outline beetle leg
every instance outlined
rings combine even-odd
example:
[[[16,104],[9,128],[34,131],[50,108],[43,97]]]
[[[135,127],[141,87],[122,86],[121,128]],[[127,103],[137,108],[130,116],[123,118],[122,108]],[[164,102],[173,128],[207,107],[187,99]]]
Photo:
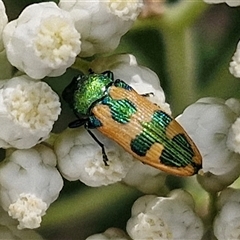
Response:
[[[108,158],[106,153],[105,150],[104,144],[98,140],[96,136],[86,127],[85,127],[88,132],[90,135],[96,142],[101,148],[102,150],[103,161],[105,165],[105,166],[109,166],[107,162],[108,162]]]
[[[102,73],[104,75],[113,80],[114,80],[114,77],[113,72],[109,71],[106,71]]]
[[[81,119],[79,118],[75,120],[74,121],[69,123],[68,127],[71,128],[77,128],[84,125],[85,124],[87,120],[85,119]]]
[[[154,93],[153,92],[150,92],[146,93],[140,95],[144,97],[149,97],[154,96]]]
[[[113,72],[112,72],[108,70],[101,73],[102,74],[108,77],[113,80],[114,80],[114,77]],[[90,67],[89,72],[89,74],[94,74],[94,72]]]
[[[132,87],[120,79],[116,79],[114,82],[114,86],[122,88],[129,91],[132,91],[134,89]]]

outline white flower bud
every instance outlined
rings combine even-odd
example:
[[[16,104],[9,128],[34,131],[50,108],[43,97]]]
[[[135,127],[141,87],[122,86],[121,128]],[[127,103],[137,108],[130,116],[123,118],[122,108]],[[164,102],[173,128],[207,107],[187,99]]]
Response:
[[[3,30],[6,25],[8,21],[8,18],[6,14],[5,9],[4,3],[0,0],[0,78],[1,80],[9,78],[11,78],[13,74],[13,68],[9,62],[6,56],[6,52],[4,49],[3,41],[2,37],[3,33]]]
[[[111,184],[122,180],[126,176],[127,172],[133,163],[131,155],[126,152],[119,146],[111,140],[104,137],[96,131],[93,131],[98,140],[104,144],[108,161],[106,166],[104,163],[101,148],[87,132],[84,128],[79,128],[77,129],[68,129],[61,134],[57,139],[54,146],[58,159],[58,166],[60,171],[65,178],[71,181],[78,179],[87,185],[94,187]]]
[[[133,55],[127,54],[122,54],[120,55],[114,55],[107,57],[97,58],[91,63],[90,67],[94,72],[99,73],[109,70],[113,72],[115,79],[120,79],[124,81],[131,86],[140,94],[149,94],[149,100],[155,103],[161,107],[163,111],[168,112],[166,113],[171,114],[169,105],[165,101],[165,95],[160,85],[160,81],[158,77],[154,72],[147,68],[138,64],[136,59]]]
[[[46,214],[47,206],[47,204],[40,199],[35,196],[35,195],[27,193],[23,193],[19,195],[19,197],[16,202],[10,204],[8,212],[10,217],[11,216],[13,219],[17,219],[19,222],[18,228],[21,229],[28,228],[30,229],[39,227],[41,222],[41,217]]]
[[[104,53],[112,51],[119,45],[120,39],[131,27],[133,23],[136,19],[141,10],[143,5],[142,0],[123,1],[107,0],[106,1],[100,0],[91,1],[85,0],[60,0],[59,4],[60,8],[70,12],[75,21],[75,25],[80,34],[81,34],[82,48],[80,56],[85,57],[91,56],[98,53]]]
[[[129,170],[126,176],[123,180],[124,183],[131,186],[136,188],[146,194],[156,194],[160,192],[161,190],[165,190],[166,185],[165,182],[167,174],[166,173],[159,170],[143,163],[137,160],[136,160],[133,165]]]
[[[41,218],[51,203],[56,200],[63,185],[62,179],[59,173],[55,167],[56,165],[56,157],[52,150],[42,145],[38,145],[31,149],[25,150],[16,150],[9,155],[0,165],[0,184],[1,182],[0,194],[1,204],[4,210],[8,211],[8,214],[19,221],[18,229],[26,228],[36,228],[40,226]]]
[[[39,240],[43,240],[43,238],[37,233],[33,230],[27,229],[23,230],[19,230],[17,227],[17,221],[11,218],[6,211],[4,211],[0,206],[0,239],[3,240],[13,240],[17,239],[21,240],[30,239]]]
[[[237,46],[236,52],[234,54],[232,58],[232,62],[230,62],[229,70],[231,74],[233,74],[236,78],[240,78],[240,41]],[[239,4],[240,6],[240,2],[239,0]]]
[[[105,3],[106,4],[108,8],[107,11],[111,12],[113,15],[117,16],[123,20],[128,21],[130,20],[135,21],[138,16],[143,6],[143,1],[135,0],[127,1],[129,0],[123,0],[119,1],[113,0],[106,0]],[[101,1],[99,2],[105,2],[103,1],[99,0]]]
[[[46,76],[58,76],[64,73],[68,67],[73,64],[77,55],[80,51],[80,36],[74,26],[74,23],[69,13],[57,7],[57,5],[53,2],[47,2],[45,3],[33,4],[26,7],[17,20],[11,21],[5,28],[3,34],[3,39],[7,54],[8,59],[11,64],[31,77],[36,79],[40,79]]]
[[[128,220],[127,225],[127,231],[132,239],[172,239],[176,240],[181,239],[201,239],[203,235],[203,225],[199,217],[195,213],[193,209],[194,203],[191,195],[181,190],[172,191],[169,197],[159,197],[151,195],[147,195],[140,198],[135,202],[132,208],[132,217]]]
[[[223,3],[225,2],[227,4],[231,7],[235,7],[240,5],[240,1],[238,0],[203,0],[207,3],[214,4]]]
[[[0,135],[0,147],[5,148],[13,147],[22,149],[31,147],[47,138],[51,130],[61,111],[59,99],[58,95],[52,91],[52,90],[46,83],[33,81],[28,76],[19,76],[21,77],[16,77],[2,83],[2,86],[0,90],[0,124],[1,128]]]
[[[130,239],[126,234],[125,232],[120,229],[114,228],[110,228],[108,229],[103,233],[98,234],[94,234],[94,235],[88,237],[86,240],[130,240]]]
[[[232,124],[230,129],[229,130],[227,141],[227,145],[230,150],[236,153],[239,153],[240,155],[240,101],[232,98],[226,101],[226,105],[234,111],[238,117],[234,123]]]
[[[240,201],[240,190],[238,189],[232,189],[228,188],[228,189],[223,190],[218,200],[219,212],[214,221],[214,233],[218,240],[223,240],[227,239],[232,240],[239,239],[240,220],[240,207],[239,209]]]
[[[3,2],[1,1],[3,0],[0,0],[0,53],[3,49],[2,34],[3,30],[6,25],[8,21],[8,18],[5,11],[5,7]]]
[[[219,191],[233,182],[240,174],[240,155],[236,153],[231,149],[234,145],[234,140],[231,128],[239,115],[240,108],[240,104],[238,100],[231,99],[227,101],[215,98],[203,98],[186,108],[182,115],[177,119],[193,140],[199,149],[203,159],[203,167],[202,169],[205,174],[198,177],[202,186],[209,191]]]

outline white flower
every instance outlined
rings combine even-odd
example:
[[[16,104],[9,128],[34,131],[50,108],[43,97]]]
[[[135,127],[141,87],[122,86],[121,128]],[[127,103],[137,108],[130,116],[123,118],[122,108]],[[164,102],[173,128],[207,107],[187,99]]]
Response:
[[[5,7],[3,2],[1,1],[3,0],[0,0],[0,53],[3,49],[2,34],[3,30],[6,25],[8,21],[8,18],[5,11]]]
[[[219,197],[218,202],[219,213],[218,214],[215,218],[214,223],[214,233],[218,240],[223,240],[227,239],[230,240],[234,240],[239,239],[240,235],[240,190],[238,189],[232,189],[228,188],[223,191]]]
[[[193,209],[194,207],[194,203],[192,198],[190,194],[181,190],[175,190],[167,197],[159,197],[152,195],[147,195],[139,198],[134,204],[132,208],[132,217],[128,220],[127,225],[127,231],[132,239],[152,240],[157,239],[161,240],[172,239],[178,240],[181,239],[201,239],[203,235],[203,225],[199,217],[195,213]]]
[[[165,182],[167,174],[166,173],[159,170],[143,163],[137,160],[129,170],[126,176],[123,180],[124,183],[131,186],[136,188],[146,194],[156,194],[160,192],[165,189],[166,185]]]
[[[235,77],[239,78],[240,76],[240,41],[237,46],[236,52],[234,54],[232,58],[232,62],[230,62],[229,70],[231,74],[233,74]],[[240,6],[240,2],[239,0],[239,4]]]
[[[18,229],[30,228],[30,229],[39,227],[41,222],[41,217],[46,214],[47,206],[47,204],[40,199],[35,196],[35,195],[27,193],[23,193],[19,195],[19,197],[16,202],[10,204],[8,212],[10,217],[11,216],[13,219],[17,219],[19,222]]]
[[[20,231],[17,227],[17,221],[11,218],[6,211],[4,211],[0,206],[0,239],[3,240],[12,240],[17,239],[22,240],[26,239],[43,240],[43,238],[33,230],[28,229],[26,230],[22,230]]]
[[[94,235],[88,237],[88,238],[85,239],[87,240],[130,240],[130,239],[126,234],[125,232],[120,229],[114,228],[110,228],[108,229],[103,233],[98,234],[94,234]]]
[[[0,147],[5,148],[13,147],[16,148],[29,148],[46,139],[52,129],[54,122],[56,121],[61,110],[60,105],[59,98],[46,83],[32,81],[28,76],[20,76],[1,83],[2,85],[0,91],[0,124],[1,128],[0,135]]]
[[[46,76],[58,76],[64,73],[68,67],[73,64],[77,55],[80,51],[80,36],[74,26],[74,23],[69,13],[57,7],[56,3],[50,2],[33,4],[25,8],[17,20],[12,21],[7,24],[3,32],[3,39],[7,54],[8,59],[11,64],[31,77],[36,79],[40,79]]]
[[[207,191],[219,191],[221,190],[233,182],[240,174],[240,155],[238,154],[240,145],[237,146],[235,137],[238,137],[237,133],[233,129],[240,114],[240,102],[235,99],[224,100],[215,98],[203,98],[188,107],[178,119],[177,119],[197,145],[203,158],[203,168],[204,176],[198,175],[198,179]]]
[[[163,111],[168,112],[166,113],[171,114],[169,105],[165,101],[165,95],[160,85],[160,81],[158,77],[154,72],[147,68],[138,64],[136,59],[133,55],[127,54],[122,54],[120,55],[113,55],[108,57],[98,58],[91,63],[90,67],[94,72],[99,73],[109,70],[113,72],[115,79],[120,79],[124,81],[131,86],[140,94],[149,94],[148,99],[161,107]]]
[[[229,5],[231,7],[235,7],[240,5],[240,0],[203,0],[207,3],[213,4],[224,3],[225,3]]]
[[[80,56],[84,57],[91,56],[97,53],[103,53],[112,51],[119,45],[120,39],[131,27],[140,12],[143,5],[142,0],[123,1],[107,0],[97,0],[93,1],[83,0],[60,0],[59,7],[70,12],[74,19],[76,28],[79,32],[81,34],[82,48]]]
[[[78,179],[87,185],[95,187],[104,185],[108,185],[122,180],[126,175],[128,170],[133,163],[131,155],[126,152],[119,146],[96,131],[93,131],[95,136],[104,144],[107,156],[109,161],[107,162],[108,166],[104,165],[101,148],[91,137],[84,128],[80,128],[76,129],[68,129],[61,134],[57,139],[54,146],[58,159],[58,166],[60,171],[65,178],[71,181]]]
[[[114,15],[117,16],[123,20],[127,21],[132,20],[132,21],[136,20],[143,6],[143,1],[135,0],[130,0],[132,1],[126,0],[117,1],[115,0],[108,0],[104,1],[100,0],[100,2],[104,2],[104,4],[106,4],[108,9],[106,9]]]
[[[0,193],[1,205],[9,214],[11,216],[19,221],[18,229],[27,228],[36,228],[40,226],[41,218],[51,203],[56,200],[63,185],[62,179],[59,173],[55,167],[56,165],[56,157],[52,150],[42,145],[38,145],[31,149],[25,150],[14,150],[0,165]]]
[[[1,81],[3,79],[11,78],[14,71],[13,72],[13,67],[12,67],[7,59],[6,55],[6,51],[4,49],[3,41],[2,36],[3,38],[3,30],[6,25],[8,21],[8,18],[6,14],[5,9],[4,3],[0,0],[0,77]]]

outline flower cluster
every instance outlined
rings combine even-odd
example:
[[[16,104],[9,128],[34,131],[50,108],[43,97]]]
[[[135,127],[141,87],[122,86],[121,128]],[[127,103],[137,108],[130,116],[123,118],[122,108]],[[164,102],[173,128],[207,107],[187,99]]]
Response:
[[[129,30],[140,11],[143,3],[139,0],[130,2],[118,3],[114,1],[97,1],[90,5],[88,1],[60,1],[58,6],[53,2],[49,2],[37,4],[33,4],[24,9],[17,19],[10,22],[5,26],[1,37],[6,51],[8,60],[14,66],[25,73],[32,78],[41,79],[47,76],[60,76],[73,64],[77,55],[84,56],[91,56],[98,53],[105,53],[114,50],[118,45],[121,37]],[[3,24],[5,20],[5,16],[3,13]],[[101,31],[104,27],[104,33]]]
[[[206,191],[210,193],[214,193],[222,191],[218,198],[219,206],[219,212],[214,219],[214,234],[219,239],[237,239],[238,235],[239,220],[239,203],[238,198],[239,194],[239,190],[226,188],[239,177],[240,173],[239,135],[240,101],[232,98],[226,101],[218,98],[203,98],[188,107],[177,119],[189,134],[199,148],[203,158],[203,166],[201,175],[197,175],[197,180]],[[178,189],[169,194],[168,198],[147,195],[138,199],[133,206],[132,211],[132,217],[128,222],[126,227],[128,235],[133,239],[201,239],[204,231],[202,222],[193,209],[195,205],[190,194]],[[152,187],[155,186],[153,172],[151,178],[146,178],[147,170],[145,167],[137,178],[137,174],[129,177],[131,172],[130,170],[124,180],[128,183],[128,177],[134,179],[135,183],[142,181],[141,177],[147,179],[140,190],[146,193],[150,194],[157,190]],[[138,168],[135,163],[133,171],[137,171]],[[143,186],[148,183],[153,184],[150,186]],[[111,239],[109,235],[103,239]],[[119,230],[115,230],[116,235]],[[102,234],[105,236],[106,232]]]
[[[136,19],[141,10],[142,6],[142,1],[137,0],[129,1],[117,1],[109,0],[105,1],[97,0],[92,5],[87,1],[82,1],[76,0],[72,1],[66,0],[61,0],[59,4],[60,8],[69,12],[74,19],[76,30],[81,33],[82,49],[80,55],[82,57],[86,57],[91,56],[97,53],[104,53],[112,51],[118,46],[121,36],[125,34],[131,27]]]
[[[225,3],[232,7],[239,6],[240,4],[240,2],[237,0],[203,0],[207,3],[216,4],[221,3]]]
[[[16,20],[9,22],[4,29],[3,34],[3,42],[7,53],[7,57],[11,64],[27,74],[30,78],[40,79],[46,76],[58,76],[62,74],[66,71],[66,68],[73,64],[77,55],[80,51],[81,42],[80,41],[80,35],[74,27],[74,23],[69,13],[62,10],[53,2],[47,2],[49,3],[34,4],[27,7]]]
[[[199,175],[198,177],[203,187],[210,191],[220,191],[225,188],[237,179],[240,174],[240,163],[239,144],[237,144],[240,132],[236,125],[238,124],[240,115],[240,102],[236,99],[229,99],[226,101],[216,98],[203,98],[188,107],[177,119],[190,135],[197,145],[203,157],[203,168],[204,176]]]
[[[132,217],[128,220],[126,229],[132,240],[143,239],[158,239],[162,240],[169,239],[202,239],[203,233],[203,224],[201,220],[194,211],[194,202],[190,194],[181,190],[175,190],[170,192],[168,197],[160,197],[153,195],[146,195],[136,200],[132,207]],[[117,229],[108,229],[107,231],[101,234],[97,234],[87,238],[87,240],[96,239],[114,239],[118,239],[127,240],[129,238]]]
[[[2,87],[0,91],[0,113],[1,117],[0,120],[1,126],[4,126],[0,134],[0,146],[3,148],[8,148],[12,147],[22,149],[30,148],[47,138],[52,129],[53,123],[57,120],[61,110],[58,96],[46,83],[42,82],[34,81],[26,75],[21,75],[23,76],[13,78],[8,80],[2,81]]]
[[[35,228],[40,226],[41,218],[51,203],[56,200],[63,185],[63,181],[60,174],[56,168],[57,160],[54,152],[50,148],[43,145],[36,145],[35,147],[28,149],[19,149],[9,152],[8,157],[1,163],[0,170],[0,182],[1,192],[0,190],[1,205],[12,217],[18,219],[19,222],[18,229],[27,228]]]
[[[92,127],[89,118],[93,112],[92,107],[96,102],[86,102],[90,106],[75,125],[84,125],[87,120],[89,125],[81,128],[67,128],[68,121],[62,113],[64,125],[57,129],[58,119],[64,107],[52,83],[72,67],[86,74],[90,72],[99,73],[111,71],[116,79],[122,80],[151,102],[153,106],[171,115],[171,111],[158,77],[152,70],[139,64],[135,56],[128,54],[116,54],[121,39],[131,28],[145,5],[154,3],[150,0],[117,1],[113,0],[60,0],[58,4],[51,2],[35,3],[26,7],[17,18],[9,22],[3,2],[0,0],[0,147],[5,153],[4,159],[0,162],[0,186],[1,226],[8,226],[6,232],[18,237],[12,226],[22,230],[23,238],[38,239],[38,235],[30,231],[24,236],[24,228],[32,229],[38,228],[50,205],[57,199],[64,184],[63,178],[69,181],[79,181],[90,187],[99,187],[117,183],[135,188],[145,195],[136,200],[132,207],[132,214],[126,225],[126,232],[116,228],[109,228],[105,232],[90,236],[86,239],[165,239],[202,239],[206,231],[201,217],[204,213],[195,206],[194,195],[180,189],[171,191],[167,183],[170,177],[164,172],[138,161],[115,142],[108,138]],[[210,195],[216,196],[218,213],[213,216],[213,232],[218,239],[237,239],[239,226],[239,190],[228,187],[240,176],[240,100],[233,98],[226,100],[208,97],[200,99],[188,107],[176,119],[195,143],[203,159],[202,169],[196,178],[190,178],[192,182],[197,183]],[[167,143],[177,142],[185,148],[185,133],[173,119],[162,119],[162,127],[165,131],[159,138],[166,139]],[[156,143],[159,153],[157,162],[164,153],[169,166],[173,160],[168,152],[177,150],[167,149],[151,132],[144,141],[155,142],[146,150],[148,154]],[[230,65],[230,71],[235,77],[240,77],[240,50],[237,50]],[[149,123],[144,118],[141,124],[146,126],[146,130],[139,131],[136,136],[147,133],[153,118],[152,115]],[[229,6],[239,6],[239,1],[226,1]],[[104,85],[104,94],[109,98],[110,87]],[[179,135],[172,132],[171,125],[176,125]],[[98,119],[90,118],[95,123],[102,127]],[[111,111],[111,119],[118,123]],[[68,98],[73,99],[73,91]],[[105,104],[101,97],[101,106]],[[220,0],[211,3],[224,2]],[[120,129],[114,128],[115,133]],[[163,10],[157,12],[164,14]],[[106,154],[108,161],[104,158]]]
[[[0,121],[1,125],[0,142],[0,147],[6,150],[6,156],[0,167],[0,193],[1,205],[9,214],[13,218],[19,221],[18,229],[39,227],[43,216],[51,203],[57,199],[59,193],[63,186],[62,176],[71,181],[78,179],[90,186],[99,186],[111,184],[123,180],[128,174],[127,181],[130,186],[132,181],[128,172],[134,164],[133,157],[111,141],[97,134],[96,135],[106,146],[106,153],[110,159],[107,167],[102,160],[102,150],[84,129],[66,130],[56,136],[56,141],[51,136],[53,125],[57,120],[61,110],[60,99],[47,83],[41,80],[45,77],[56,77],[62,75],[75,61],[77,57],[84,57],[112,51],[118,46],[121,38],[131,27],[142,9],[144,3],[140,0],[118,2],[109,0],[92,2],[86,1],[60,1],[58,5],[53,2],[34,4],[27,6],[16,19],[8,22],[4,4],[0,0],[0,49],[3,53],[0,61],[11,63],[11,70],[5,72],[10,75],[7,79],[2,73],[0,85]],[[159,79],[152,71],[138,65],[135,58],[129,54],[105,59],[102,65],[98,64],[101,58],[88,64],[95,71],[101,67],[101,71],[109,70],[121,72],[123,68],[134,68],[142,73],[138,76],[131,72],[125,77],[131,80],[141,92],[152,93],[152,100],[161,104],[169,111],[169,106],[165,102],[164,94],[159,84]],[[143,78],[150,78],[150,82],[143,83]],[[14,67],[19,71],[13,75]],[[154,174],[149,170],[149,176]],[[160,173],[154,173],[156,176]]]
[[[0,17],[1,15],[0,20],[0,51],[4,50],[3,49],[2,34],[3,30],[6,25],[8,21],[7,15],[6,15],[5,11],[5,7],[2,1],[0,1]]]
[[[131,155],[125,152],[116,144],[109,140],[104,137],[100,138],[102,142],[106,146],[105,150],[108,157],[108,166],[105,165],[102,158],[102,153],[101,149],[95,141],[90,136],[85,129],[80,128],[76,130],[67,130],[61,133],[55,142],[54,146],[58,159],[58,163],[59,169],[62,175],[67,179],[71,181],[78,180],[78,179],[87,185],[95,187],[104,185],[108,185],[122,180],[126,175],[129,169],[133,165],[133,160]],[[101,136],[95,135],[99,138]]]
[[[239,237],[239,226],[240,228],[239,219],[240,215],[239,202],[240,191],[237,189],[228,188],[221,192],[221,193],[218,200],[218,210],[219,210],[218,214],[215,219],[214,224],[214,233],[216,237],[220,240],[229,239],[238,239]]]

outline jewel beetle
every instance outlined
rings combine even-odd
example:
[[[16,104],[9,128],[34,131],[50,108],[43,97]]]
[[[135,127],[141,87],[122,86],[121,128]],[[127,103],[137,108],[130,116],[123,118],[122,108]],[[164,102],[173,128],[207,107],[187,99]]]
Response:
[[[91,72],[87,75],[80,75],[74,78],[70,84],[65,88],[62,95],[65,100],[73,110],[78,119],[69,124],[70,129],[84,125],[90,134],[101,147],[103,155],[103,161],[108,165],[104,146],[89,129],[97,129],[106,136],[116,142],[137,159],[144,163],[171,174],[182,176],[189,176],[195,174],[202,166],[202,159],[197,147],[179,123],[166,113],[158,106],[150,101],[145,97],[138,94],[133,88],[123,81],[119,79],[114,79],[112,71],[107,71],[100,74]]]

